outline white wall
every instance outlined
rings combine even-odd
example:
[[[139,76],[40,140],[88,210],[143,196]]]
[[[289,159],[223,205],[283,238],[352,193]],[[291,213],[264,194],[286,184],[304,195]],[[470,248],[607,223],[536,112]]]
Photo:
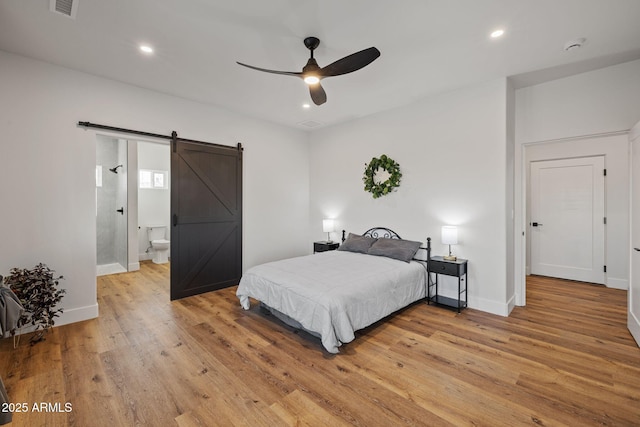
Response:
[[[381,113],[341,125],[313,132],[310,139],[311,228],[314,240],[325,240],[327,235],[322,233],[322,218],[336,218],[338,228],[358,233],[374,226],[385,226],[395,230],[405,239],[425,241],[427,236],[432,237],[433,255],[444,254],[447,248],[439,242],[441,225],[458,225],[460,244],[453,248],[456,255],[469,260],[469,306],[506,316],[510,310],[507,295],[506,215],[507,91],[506,78],[481,85],[425,99],[408,106]],[[399,163],[403,177],[398,191],[375,200],[363,188],[363,175],[366,162],[385,153]]]
[[[593,135],[630,129],[636,122],[640,114],[640,60],[637,60],[517,90],[516,95],[516,141],[520,144],[572,137]]]
[[[509,307],[509,312],[516,306],[516,288],[514,278],[516,274],[517,260],[519,255],[515,244],[516,240],[515,236],[517,232],[515,226],[515,202],[516,192],[514,176],[515,178],[515,91],[510,81],[507,78],[506,109],[506,136],[506,158],[505,195],[506,241],[505,243],[507,260],[506,265],[507,269],[506,274],[506,297]]]
[[[96,289],[95,159],[96,155],[96,131],[76,127],[79,120],[169,135],[174,129],[181,137],[235,146],[240,141],[244,147],[244,230],[244,268],[269,260],[308,252],[309,197],[308,158],[308,138],[304,132],[244,117],[220,108],[197,103],[59,67],[0,51],[0,93],[4,102],[0,103],[0,129],[4,138],[0,148],[0,156],[3,160],[0,170],[2,217],[0,224],[0,274],[7,274],[12,267],[31,267],[42,261],[65,277],[62,286],[68,290],[62,302],[65,311],[58,325],[97,316]]]
[[[530,147],[543,142],[570,143],[572,147],[580,139],[593,146],[593,137],[611,135],[631,128],[640,116],[640,60],[638,60],[516,90],[516,117],[515,178],[516,196],[516,220],[515,247],[526,252],[526,233],[528,229],[526,221],[526,178],[525,146]],[[608,263],[615,259],[612,272],[608,275],[612,280],[612,285],[619,286],[621,280],[628,280],[628,275],[623,272],[624,267],[617,258],[620,254],[619,249],[611,248],[611,244],[621,247],[629,229],[610,224],[608,230],[615,242],[608,238],[607,255]],[[608,199],[607,215],[615,221],[624,221],[624,216],[629,214],[618,209],[624,209],[623,195],[614,203]],[[518,304],[523,304],[525,299],[524,262],[523,258],[516,270],[516,287]],[[609,153],[608,160],[625,155],[623,144],[615,142],[605,150]],[[613,174],[624,176],[623,166],[615,160]],[[608,197],[617,197],[618,189],[608,188]],[[607,144],[613,140],[604,139],[599,142]],[[594,151],[585,145],[584,150]],[[597,150],[602,152],[605,148],[601,147]],[[569,153],[576,148],[568,148]],[[558,154],[549,153],[552,157]]]
[[[640,247],[639,235],[640,227],[639,223],[640,219],[640,188],[638,184],[640,181],[640,165],[638,161],[640,158],[640,121],[634,125],[629,134],[629,139],[631,146],[631,155],[630,162],[632,171],[631,186],[631,237],[632,241],[630,246],[634,248],[629,255],[630,261],[630,282],[628,296],[628,308],[627,325],[630,332],[640,347],[640,255],[635,249]]]
[[[131,178],[127,181],[127,238],[128,242],[127,247],[128,259],[127,272],[136,271],[140,269],[140,265],[138,255],[138,199],[137,182],[138,156],[137,141],[127,140],[127,176]]]

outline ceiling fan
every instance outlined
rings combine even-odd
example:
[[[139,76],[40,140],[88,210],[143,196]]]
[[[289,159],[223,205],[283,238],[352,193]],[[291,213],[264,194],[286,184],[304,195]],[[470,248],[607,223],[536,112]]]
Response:
[[[294,76],[302,78],[309,87],[311,98],[316,105],[321,105],[325,103],[327,99],[326,94],[320,83],[321,79],[350,73],[358,70],[368,65],[380,56],[380,52],[377,48],[373,47],[357,52],[342,58],[324,67],[320,67],[314,58],[314,50],[320,45],[320,40],[315,37],[308,37],[303,40],[305,45],[310,51],[310,57],[306,65],[303,67],[302,72],[294,72],[280,71],[265,69],[249,65],[239,62],[237,64],[256,70],[270,73]]]

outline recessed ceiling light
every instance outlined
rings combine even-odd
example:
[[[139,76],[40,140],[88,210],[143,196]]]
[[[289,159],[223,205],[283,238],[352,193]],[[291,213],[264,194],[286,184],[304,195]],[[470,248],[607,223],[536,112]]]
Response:
[[[310,108],[310,104],[306,103],[301,106],[305,109],[309,109]]]
[[[504,34],[504,30],[503,29],[499,29],[494,31],[493,31],[490,36],[493,38],[497,38],[502,36]]]
[[[141,51],[147,54],[149,54],[153,53],[153,48],[148,45],[140,45],[140,47],[139,47]]]

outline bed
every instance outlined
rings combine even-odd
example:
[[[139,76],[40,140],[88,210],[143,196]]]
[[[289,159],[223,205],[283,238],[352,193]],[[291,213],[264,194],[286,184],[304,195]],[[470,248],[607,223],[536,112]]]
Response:
[[[320,338],[323,346],[330,353],[338,353],[341,345],[355,340],[355,331],[362,329],[395,312],[427,296],[427,273],[426,264],[430,258],[430,238],[427,239],[427,247],[422,247],[420,242],[404,240],[388,228],[375,227],[360,235],[350,233],[347,239],[343,230],[343,243],[338,250],[325,252],[267,263],[249,269],[242,277],[236,293],[244,310],[250,309],[250,298],[258,300],[262,306],[290,326],[302,329]]]

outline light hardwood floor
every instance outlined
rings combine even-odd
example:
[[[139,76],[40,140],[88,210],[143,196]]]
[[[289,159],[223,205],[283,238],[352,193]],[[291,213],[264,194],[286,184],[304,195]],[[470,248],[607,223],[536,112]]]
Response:
[[[293,426],[402,426],[478,425],[493,426],[541,425],[587,426],[591,425],[640,426],[640,352],[626,328],[626,292],[588,284],[538,277],[528,280],[527,308],[518,307],[506,318],[468,309],[459,314],[420,302],[365,330],[336,357],[324,352],[318,339],[291,330],[255,307],[246,312],[240,308],[233,288],[173,302],[168,302],[168,267],[144,262],[139,272],[100,277],[98,283],[100,318],[54,329],[44,342],[30,347],[24,336],[20,348],[13,350],[11,339],[0,340],[0,371],[12,402],[29,404],[29,412],[14,414],[13,426]],[[33,412],[33,403],[71,403],[71,412],[47,413]]]

